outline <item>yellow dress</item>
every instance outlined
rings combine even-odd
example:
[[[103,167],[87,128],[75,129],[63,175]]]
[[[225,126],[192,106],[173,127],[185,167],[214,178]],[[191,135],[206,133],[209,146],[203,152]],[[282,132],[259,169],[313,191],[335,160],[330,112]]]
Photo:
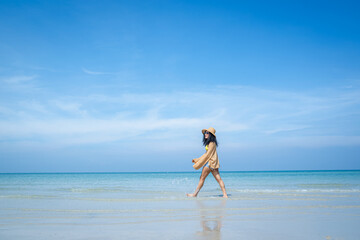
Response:
[[[207,152],[208,149],[208,145],[207,144],[205,148]]]

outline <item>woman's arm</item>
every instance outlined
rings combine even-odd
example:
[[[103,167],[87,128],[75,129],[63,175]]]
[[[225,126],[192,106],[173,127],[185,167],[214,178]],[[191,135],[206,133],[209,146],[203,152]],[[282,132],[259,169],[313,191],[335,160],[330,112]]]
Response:
[[[201,157],[193,159],[193,162],[196,163],[192,166],[196,169],[197,169],[201,168],[214,153],[216,150],[216,144],[214,142],[210,142],[208,147],[208,151],[201,156]]]

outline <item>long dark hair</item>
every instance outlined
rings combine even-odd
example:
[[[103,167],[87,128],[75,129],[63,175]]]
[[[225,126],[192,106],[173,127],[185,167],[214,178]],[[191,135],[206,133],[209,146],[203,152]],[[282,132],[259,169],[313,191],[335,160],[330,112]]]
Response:
[[[209,136],[206,140],[205,136],[205,132],[203,135],[203,145],[205,146],[209,144],[210,142],[214,142],[216,145],[217,147],[218,145],[217,140],[215,136],[210,132],[209,131]]]

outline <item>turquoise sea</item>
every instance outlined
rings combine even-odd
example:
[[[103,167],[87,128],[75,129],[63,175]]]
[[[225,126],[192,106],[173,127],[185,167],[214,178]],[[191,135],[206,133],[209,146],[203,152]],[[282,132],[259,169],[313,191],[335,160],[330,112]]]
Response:
[[[203,188],[200,192],[198,198],[189,198],[185,195],[194,191],[199,180],[200,172],[154,173],[38,173],[0,174],[0,239],[153,239],[248,239],[360,239],[360,170],[337,171],[270,171],[248,172],[221,172],[230,199],[223,199],[221,190],[211,174],[207,178]]]

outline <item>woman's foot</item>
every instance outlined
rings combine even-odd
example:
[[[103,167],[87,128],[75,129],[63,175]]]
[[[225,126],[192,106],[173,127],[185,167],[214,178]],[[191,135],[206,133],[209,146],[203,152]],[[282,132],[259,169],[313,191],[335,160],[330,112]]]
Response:
[[[228,198],[228,196],[227,195],[223,195],[223,198]]]
[[[194,194],[185,194],[189,197],[196,197],[196,195]]]

